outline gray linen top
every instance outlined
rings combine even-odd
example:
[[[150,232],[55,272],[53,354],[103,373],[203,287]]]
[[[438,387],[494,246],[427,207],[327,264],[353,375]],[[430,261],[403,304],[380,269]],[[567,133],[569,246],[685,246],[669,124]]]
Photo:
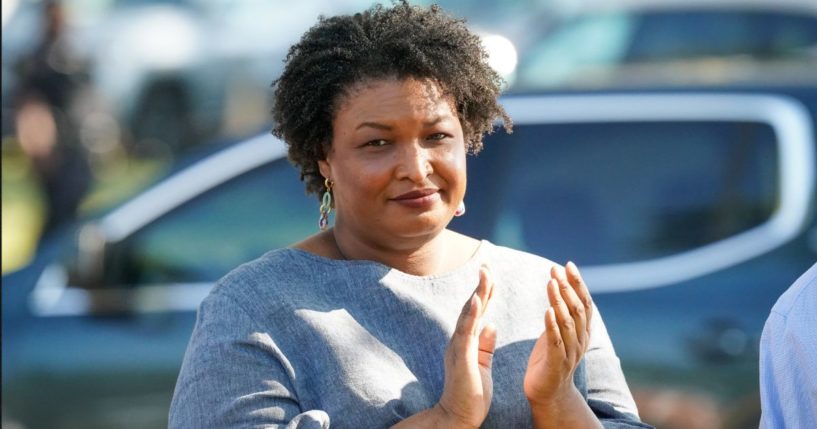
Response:
[[[478,270],[483,261],[489,265],[495,282],[494,296],[484,318],[497,326],[498,335],[493,367],[494,399],[482,428],[529,428],[532,424],[522,385],[530,350],[544,328],[544,313],[549,305],[545,289],[552,261],[482,241],[476,253],[459,269],[440,275],[414,276],[372,261],[328,259],[294,248],[276,250],[239,267],[220,280],[202,304],[177,383],[169,415],[171,428],[240,427],[302,428],[384,428],[436,404],[442,392],[444,377],[443,356],[461,309],[478,284]],[[596,310],[591,325],[591,343],[574,380],[606,427],[640,427],[635,406],[601,317]]]

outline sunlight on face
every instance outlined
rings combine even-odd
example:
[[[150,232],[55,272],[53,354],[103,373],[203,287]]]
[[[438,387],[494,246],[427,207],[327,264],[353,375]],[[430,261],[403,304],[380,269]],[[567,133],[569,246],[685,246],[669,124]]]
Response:
[[[364,83],[354,86],[341,101],[333,121],[333,139],[326,160],[319,162],[321,173],[333,180],[336,211],[336,227],[351,228],[357,235],[377,241],[401,237],[427,237],[439,233],[450,221],[457,206],[464,196],[466,181],[465,147],[462,127],[450,99],[431,81],[384,79]]]

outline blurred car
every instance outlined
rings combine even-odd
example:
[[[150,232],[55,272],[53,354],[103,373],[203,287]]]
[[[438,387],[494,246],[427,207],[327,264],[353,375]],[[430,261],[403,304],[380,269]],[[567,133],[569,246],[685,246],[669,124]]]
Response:
[[[684,85],[765,83],[769,84],[814,83],[817,67],[817,3],[810,0],[791,0],[771,2],[754,0],[692,0],[688,1],[646,0],[589,1],[572,8],[564,8],[561,16],[538,33],[534,32],[524,43],[522,58],[514,82],[517,89],[537,89],[558,87],[647,86],[661,84]]]
[[[194,143],[200,143],[222,134],[239,135],[266,123],[268,90],[273,79],[280,71],[283,59],[289,47],[320,15],[355,11],[368,6],[370,2],[359,0],[301,2],[298,8],[287,8],[288,3],[282,1],[252,0],[109,0],[96,1],[70,0],[63,2],[67,18],[66,41],[86,66],[95,97],[93,113],[108,115],[114,119],[124,143],[139,151],[171,150],[176,152]],[[40,32],[43,1],[19,0],[9,4],[13,9],[3,27],[4,108],[12,106],[8,98],[14,86],[14,63],[36,45]],[[97,116],[85,115],[85,127],[99,126]],[[86,142],[93,150],[95,142]]]
[[[80,106],[84,143],[91,151],[110,150],[110,135],[118,136],[131,150],[152,155],[176,152],[216,137],[241,135],[266,123],[271,82],[280,73],[287,50],[320,16],[357,12],[372,5],[370,0],[320,0],[300,1],[297,8],[282,0],[65,0],[67,29],[64,37],[87,74],[92,96]],[[13,95],[16,81],[15,64],[35,47],[42,30],[41,14],[44,2],[37,0],[16,0],[4,5],[3,42],[3,135],[12,133]],[[519,6],[536,2],[531,0],[511,4],[464,0],[444,0],[438,3],[464,17],[484,34],[494,36],[523,26],[515,24],[526,16],[519,13]],[[509,71],[516,65],[515,50],[507,39],[503,39],[503,54],[513,56]]]
[[[503,103],[515,121],[514,133],[488,136],[483,154],[469,158],[468,214],[451,223],[455,230],[541,255],[559,262],[576,261],[583,271],[606,323],[644,420],[664,428],[756,428],[759,416],[757,348],[762,325],[778,295],[817,259],[817,217],[815,199],[815,125],[817,121],[817,87],[636,92],[543,93],[504,97]],[[80,223],[45,242],[32,265],[2,278],[2,416],[30,428],[164,428],[172,391],[199,304],[218,277],[273,248],[285,246],[317,231],[318,200],[306,196],[298,175],[286,159],[284,144],[269,135],[261,135],[194,158],[141,194],[106,213]]]
[[[603,316],[644,420],[662,428],[757,428],[760,413],[758,390],[758,343],[763,323],[777,297],[817,259],[817,204],[815,200],[815,127],[817,115],[817,86],[740,89],[608,90],[593,93],[567,92],[542,95],[522,94],[505,100],[515,124],[514,134],[492,136],[484,152],[470,162],[467,204],[478,213],[455,221],[462,232],[536,253],[560,262],[575,260],[582,269]]]

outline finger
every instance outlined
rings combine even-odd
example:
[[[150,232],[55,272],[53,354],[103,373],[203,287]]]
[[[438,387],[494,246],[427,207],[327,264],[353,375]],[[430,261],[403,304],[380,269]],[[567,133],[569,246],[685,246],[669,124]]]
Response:
[[[559,285],[557,279],[551,279],[548,283],[548,295],[558,326],[566,355],[571,361],[575,360],[579,349],[578,341],[575,329],[575,323],[559,291]]]
[[[563,341],[553,307],[546,309],[545,320],[545,333],[548,345],[547,350],[548,362],[557,362],[557,359],[565,360],[567,356]]]
[[[475,291],[463,307],[460,315],[458,319],[455,331],[455,336],[473,336],[478,322],[478,317],[480,310],[481,302]]]
[[[487,310],[487,308],[493,296],[494,288],[494,282],[490,271],[487,265],[483,265],[480,269],[479,275],[481,276],[477,290],[477,293],[482,303],[480,318]]]
[[[481,367],[489,369],[492,367],[492,361],[496,345],[496,328],[491,324],[487,324],[482,330],[479,336],[479,343],[478,350],[479,348],[478,362]]]
[[[564,301],[574,323],[575,329],[575,333],[579,347],[579,350],[583,353],[587,344],[588,332],[587,326],[588,322],[584,305],[583,304],[572,286],[564,276],[559,276],[557,280],[559,284],[559,292],[563,301]]]
[[[577,266],[572,262],[568,262],[566,265],[567,276],[570,283],[573,287],[576,294],[583,304],[585,311],[587,323],[586,328],[588,335],[590,334],[593,311],[592,298],[586,285],[581,275]]]

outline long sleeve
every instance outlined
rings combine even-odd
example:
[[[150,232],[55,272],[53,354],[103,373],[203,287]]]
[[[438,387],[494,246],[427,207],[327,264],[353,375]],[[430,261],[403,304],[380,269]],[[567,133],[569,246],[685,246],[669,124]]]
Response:
[[[230,298],[219,294],[211,294],[200,306],[196,323],[176,386],[170,410],[169,428],[248,428],[329,429],[330,417],[322,410],[302,410],[293,385],[294,373],[288,362],[269,335],[258,329],[245,310]]]
[[[812,427],[817,420],[817,329],[817,268],[817,263],[805,274],[778,300],[764,326],[760,343],[760,390],[762,414],[760,428],[791,428]]]
[[[598,308],[594,308],[594,315],[592,320],[590,344],[585,356],[585,366],[587,385],[587,400],[590,407],[606,428],[652,427],[639,421],[636,405],[628,387],[618,359]]]

